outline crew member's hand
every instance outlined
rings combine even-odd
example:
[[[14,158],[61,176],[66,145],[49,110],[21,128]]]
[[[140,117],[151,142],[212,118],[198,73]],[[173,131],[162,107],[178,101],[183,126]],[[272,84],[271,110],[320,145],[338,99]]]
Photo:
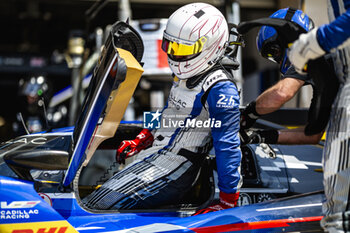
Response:
[[[251,141],[251,139],[247,132],[248,131],[250,130],[248,130],[240,129],[239,132],[240,141],[240,145],[243,146],[250,143]]]
[[[126,140],[121,143],[117,150],[116,157],[117,162],[120,164],[122,163],[125,164],[125,159],[130,157],[136,154],[142,150],[147,148],[153,144],[154,138],[151,132],[147,129],[143,129],[137,136],[134,140]]]
[[[271,129],[267,129],[269,130],[256,130],[247,132],[245,137],[241,137],[241,145],[250,144],[258,144],[263,143],[272,144],[276,144],[278,141],[279,133],[277,130]]]
[[[246,108],[242,111],[241,115],[240,124],[240,128],[241,130],[248,129],[252,127],[256,121],[261,115],[257,113],[256,108],[256,102],[254,101],[250,103],[246,106]]]
[[[325,52],[320,46],[317,39],[317,29],[319,28],[314,28],[314,29],[307,33],[302,34],[300,35],[298,40],[295,41],[291,47],[288,52],[288,57],[290,61],[295,68],[296,71],[301,74],[305,74],[306,72],[306,65],[309,60],[312,60],[320,57],[325,54]]]
[[[212,205],[204,209],[202,209],[198,211],[194,214],[192,215],[196,215],[203,214],[216,211],[221,210],[232,208],[237,206],[237,202],[239,197],[239,192],[230,194],[229,193],[225,193],[221,191],[220,191],[219,197],[220,195],[220,203],[216,204],[217,205]]]

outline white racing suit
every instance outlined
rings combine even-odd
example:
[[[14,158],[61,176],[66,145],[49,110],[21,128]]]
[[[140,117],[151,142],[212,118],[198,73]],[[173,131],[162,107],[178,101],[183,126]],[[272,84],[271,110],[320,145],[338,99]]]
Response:
[[[235,85],[230,79],[230,75],[224,69],[214,69],[203,75],[186,80],[181,80],[173,83],[167,103],[160,118],[160,128],[153,132],[155,140],[151,147],[139,153],[136,160],[117,173],[99,188],[83,200],[87,207],[94,209],[134,209],[155,208],[162,205],[177,204],[190,188],[196,177],[205,156],[213,145],[215,150],[220,190],[227,193],[236,193],[241,185],[240,166],[241,160],[240,141],[238,136],[240,115],[239,108],[239,94]]]
[[[320,46],[328,52],[332,52],[335,58],[334,61],[336,74],[341,83],[338,93],[333,105],[326,136],[326,141],[323,156],[324,184],[326,199],[323,205],[323,211],[326,216],[322,219],[321,224],[327,232],[350,232],[350,158],[350,44],[350,0],[328,0],[328,7],[330,24],[321,26],[317,33],[317,38]]]

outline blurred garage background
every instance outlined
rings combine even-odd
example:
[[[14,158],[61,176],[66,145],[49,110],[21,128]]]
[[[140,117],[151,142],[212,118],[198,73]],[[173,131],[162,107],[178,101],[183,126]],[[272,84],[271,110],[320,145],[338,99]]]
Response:
[[[179,7],[194,1],[180,0],[71,0],[0,0],[0,19],[1,25],[0,50],[0,142],[25,133],[44,130],[50,127],[62,127],[74,125],[84,94],[84,87],[88,85],[91,70],[97,59],[100,47],[108,30],[108,26],[119,20],[130,19],[130,23],[139,31],[144,40],[145,52],[143,60],[145,72],[125,116],[125,121],[140,120],[142,112],[162,106],[166,98],[172,79],[164,54],[160,52],[159,45],[167,18]],[[201,0],[215,6],[223,12],[229,22],[236,23],[268,16],[278,9],[290,6],[301,9],[310,15],[318,26],[327,21],[326,0]],[[258,28],[244,36],[246,47],[242,49],[239,58],[242,67],[235,75],[242,92],[242,105],[248,103],[280,78],[277,65],[260,57],[256,49],[255,40]],[[299,95],[288,103],[285,108],[307,109],[312,94],[310,87],[305,87]]]

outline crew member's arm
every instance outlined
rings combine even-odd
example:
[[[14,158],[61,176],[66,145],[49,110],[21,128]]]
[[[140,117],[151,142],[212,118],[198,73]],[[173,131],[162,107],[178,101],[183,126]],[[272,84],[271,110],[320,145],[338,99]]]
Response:
[[[259,143],[278,144],[294,145],[299,144],[318,144],[321,139],[323,135],[323,132],[309,136],[305,135],[304,130],[304,126],[299,128],[291,129],[285,129],[277,130],[273,129],[261,130],[257,130],[251,131],[249,136],[242,141],[242,144],[252,143],[255,144]]]
[[[318,30],[317,31],[317,40],[322,49],[323,49],[327,52],[329,52],[334,48],[342,47],[349,44],[350,41],[347,40],[350,38],[350,5],[348,2],[345,6],[345,7],[347,11],[343,14],[341,15],[332,22],[331,23],[320,26]],[[348,42],[345,45],[344,42]]]
[[[305,81],[301,79],[287,76],[271,87],[265,91],[254,101],[248,104],[242,113],[241,117],[240,126],[242,130],[246,129],[251,128],[257,119],[262,115],[270,113],[280,109],[282,105],[291,99],[303,85],[304,85]]]
[[[299,39],[294,42],[288,53],[289,60],[294,66],[299,73],[305,73],[305,64],[310,60],[312,60],[324,55],[327,52],[332,52],[332,49],[346,47],[344,46],[349,46],[350,40],[350,5],[348,0],[344,5],[345,9],[346,7],[346,12],[339,16],[336,14],[340,14],[339,9],[338,1],[331,1],[334,6],[334,10],[333,12],[336,18],[335,20],[328,24],[323,25],[299,36]]]
[[[305,127],[298,127],[300,128],[290,129],[285,129],[279,130],[278,142],[276,143],[281,144],[287,144],[291,145],[296,144],[318,144],[321,139],[323,135],[323,132],[313,135],[309,136],[305,135],[304,130]]]
[[[260,115],[268,114],[277,110],[281,108],[281,106],[287,102],[297,93],[300,88],[304,85],[305,81],[298,79],[286,77],[268,89],[259,96],[256,100],[256,112]]]

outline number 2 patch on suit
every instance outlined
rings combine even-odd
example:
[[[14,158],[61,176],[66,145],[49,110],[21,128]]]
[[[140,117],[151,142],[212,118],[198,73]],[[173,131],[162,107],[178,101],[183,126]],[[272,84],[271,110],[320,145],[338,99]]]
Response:
[[[235,100],[234,102],[234,97],[235,96],[231,95],[220,94],[219,97],[220,97],[216,104],[216,107],[221,108],[233,108],[234,106]]]

